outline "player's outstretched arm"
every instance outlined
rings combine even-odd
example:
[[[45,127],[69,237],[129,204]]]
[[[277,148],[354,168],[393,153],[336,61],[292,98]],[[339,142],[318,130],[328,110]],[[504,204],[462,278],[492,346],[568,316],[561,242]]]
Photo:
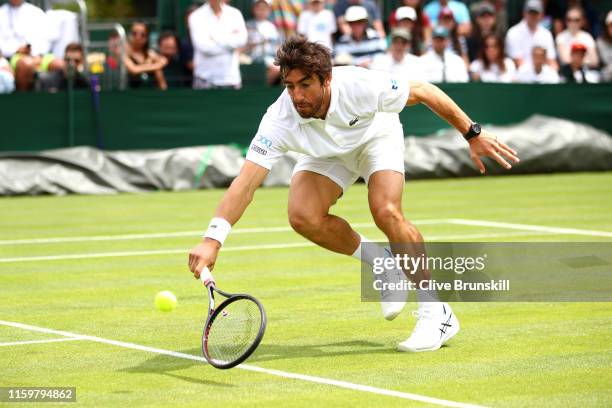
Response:
[[[220,202],[203,240],[189,252],[189,270],[199,279],[200,271],[205,267],[213,269],[219,251],[230,229],[241,217],[253,198],[255,191],[262,183],[269,171],[265,168],[247,160],[243,166],[238,176],[232,183]]]
[[[445,120],[459,131],[463,136],[467,133],[473,123],[467,115],[451,98],[436,86],[427,82],[417,81],[410,81],[410,94],[407,102],[407,106],[423,103],[439,116]],[[485,166],[479,158],[485,156],[490,157],[496,161],[506,169],[510,169],[511,165],[507,160],[515,163],[519,162],[517,152],[505,144],[496,139],[498,138],[482,129],[481,134],[468,140],[470,147],[470,154],[471,158],[481,173],[485,173]]]

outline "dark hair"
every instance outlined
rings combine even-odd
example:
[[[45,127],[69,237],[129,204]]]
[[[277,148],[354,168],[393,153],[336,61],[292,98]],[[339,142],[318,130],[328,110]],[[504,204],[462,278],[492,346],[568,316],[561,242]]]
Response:
[[[310,42],[302,35],[294,35],[285,41],[280,47],[277,52],[274,64],[280,67],[282,76],[285,77],[292,69],[299,69],[307,76],[317,75],[322,83],[331,74],[332,66],[331,53],[327,47],[318,43]]]
[[[169,30],[164,30],[160,35],[158,39],[158,46],[160,46],[163,41],[168,38],[173,38],[177,44],[177,46],[179,42],[177,37],[175,33],[173,31]]]
[[[150,57],[149,56],[149,50],[150,46],[149,41],[149,29],[146,23],[142,21],[134,21],[131,26],[132,31],[134,27],[138,25],[142,25],[145,29],[146,34],[145,35],[145,43],[143,47],[143,52],[146,58]],[[131,43],[130,46],[131,48]]]
[[[83,55],[84,51],[82,45],[79,43],[74,42],[67,44],[67,45],[65,49],[65,53],[77,51],[82,53]]]
[[[501,72],[505,72],[505,48],[503,39],[499,36],[494,34],[489,34],[484,37],[480,48],[478,57],[483,63],[485,69],[488,70],[492,64],[497,64]],[[487,56],[486,51],[486,43],[488,39],[493,39],[498,47],[499,51],[496,61],[490,61]]]

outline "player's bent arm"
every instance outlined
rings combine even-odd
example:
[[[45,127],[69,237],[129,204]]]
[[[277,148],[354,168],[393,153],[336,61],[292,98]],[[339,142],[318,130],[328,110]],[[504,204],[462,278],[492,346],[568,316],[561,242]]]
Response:
[[[467,133],[472,123],[470,119],[467,115],[449,96],[436,86],[430,83],[421,81],[409,81],[410,89],[409,97],[406,106],[410,106],[421,103],[426,105],[435,113],[454,127],[462,134]]]
[[[269,170],[248,160],[246,160],[239,174],[234,180],[220,202],[215,213],[215,217],[223,218],[233,225],[239,220],[252,200],[256,190],[263,182],[269,171]]]
[[[425,104],[430,109],[450,124],[463,135],[467,134],[473,122],[464,111],[445,93],[436,86],[428,82],[416,81],[409,81],[410,91],[407,106],[414,105],[420,103]],[[517,152],[502,142],[498,141],[496,137],[483,130],[480,135],[469,139],[470,153],[471,158],[480,172],[484,174],[485,168],[480,158],[482,156],[490,157],[506,169],[510,169],[511,165],[505,158],[515,163],[519,162]]]
[[[234,180],[222,198],[216,210],[215,215],[202,241],[189,252],[189,268],[195,278],[199,278],[200,273],[205,266],[213,270],[219,250],[230,229],[241,217],[253,198],[255,190],[260,186],[270,170],[246,160],[239,174]]]

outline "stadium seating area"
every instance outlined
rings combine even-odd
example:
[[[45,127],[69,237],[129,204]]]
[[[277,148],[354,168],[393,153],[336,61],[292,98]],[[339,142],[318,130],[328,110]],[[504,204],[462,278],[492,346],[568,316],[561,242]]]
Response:
[[[279,84],[279,70],[273,63],[275,51],[285,37],[300,33],[329,47],[336,65],[357,65],[372,69],[384,70],[435,83],[446,82],[594,83],[612,81],[612,12],[589,0],[529,0],[516,5],[513,1],[401,0],[396,4],[371,0],[255,0],[249,4],[238,3],[236,8],[221,0],[194,3],[181,9],[181,21],[170,30],[160,23],[153,27],[143,22],[131,22],[127,30],[119,23],[93,23],[87,20],[87,2],[80,0],[5,0],[0,9],[0,93],[36,90],[56,91],[71,88],[88,88],[92,82],[99,89],[154,88],[239,88],[245,83]]]

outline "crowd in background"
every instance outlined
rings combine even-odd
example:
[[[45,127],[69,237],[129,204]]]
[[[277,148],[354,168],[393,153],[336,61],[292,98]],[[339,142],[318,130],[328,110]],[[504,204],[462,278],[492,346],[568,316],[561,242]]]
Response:
[[[118,33],[110,33],[107,52],[102,57],[104,69],[113,71],[123,64],[127,70],[130,88],[155,87],[162,89],[185,87],[197,89],[226,88],[237,89],[242,86],[241,66],[263,65],[268,84],[279,84],[280,72],[273,62],[277,48],[288,35],[301,34],[330,48],[335,65],[353,65],[396,73],[411,79],[441,82],[593,83],[612,80],[612,11],[598,16],[585,0],[525,0],[521,22],[509,27],[504,0],[487,0],[467,5],[457,0],[404,0],[384,19],[375,0],[308,0],[304,7],[289,0],[253,0],[251,17],[247,22],[239,10],[223,0],[208,0],[205,4],[190,6],[185,15],[186,37],[180,38],[172,31],[162,31],[153,45],[146,23],[134,22],[128,30],[128,40],[123,54]],[[69,86],[86,88],[90,85],[84,68],[86,57],[73,29],[54,35],[52,19],[40,9],[22,0],[9,0],[0,10],[0,93],[37,88],[64,89]]]

